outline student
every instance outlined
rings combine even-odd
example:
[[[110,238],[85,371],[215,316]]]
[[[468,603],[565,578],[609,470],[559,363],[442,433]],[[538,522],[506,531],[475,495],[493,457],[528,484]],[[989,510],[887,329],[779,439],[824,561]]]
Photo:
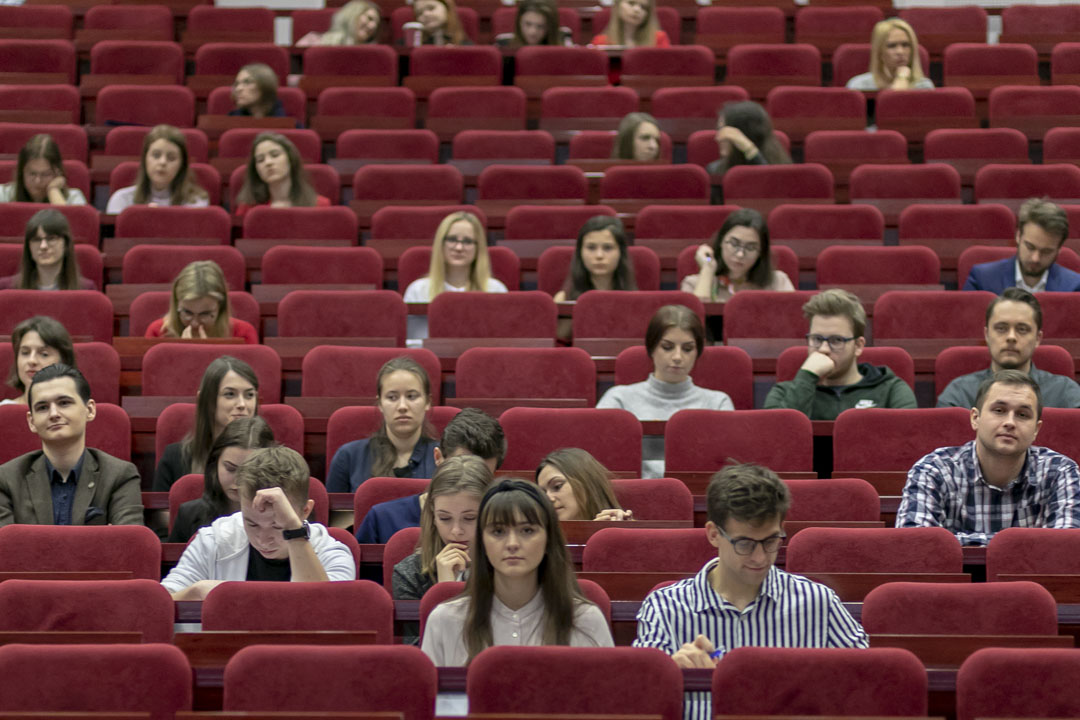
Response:
[[[592,290],[637,290],[633,261],[629,253],[625,229],[618,217],[606,216],[596,216],[586,221],[579,232],[576,246],[568,274],[561,289],[554,297],[554,302],[576,301],[582,293]],[[559,338],[568,341],[572,335],[572,320],[564,318],[559,320],[557,334]]]
[[[166,446],[156,471],[153,486],[154,491],[165,492],[183,475],[203,472],[215,440],[228,425],[237,419],[254,417],[258,409],[258,379],[253,369],[246,362],[230,356],[222,356],[211,362],[205,370],[196,396],[195,421],[194,427],[181,442],[172,443]]]
[[[314,45],[331,46],[348,46],[378,43],[381,27],[381,13],[378,7],[367,0],[351,0],[333,14],[328,31],[324,33],[310,32],[295,43],[299,47],[306,47]]]
[[[433,438],[434,433],[425,416],[431,408],[430,380],[425,370],[413,359],[403,356],[388,361],[380,368],[377,378],[377,405],[382,416],[378,429],[369,437],[353,441],[341,446],[333,456],[327,481],[327,491],[332,492],[353,492],[370,477],[430,477],[434,471],[436,442]]]
[[[696,313],[683,305],[668,305],[659,309],[650,321],[645,335],[645,347],[654,364],[654,370],[645,381],[628,385],[615,386],[606,391],[597,404],[597,408],[619,408],[627,410],[641,420],[667,420],[680,409],[735,410],[730,397],[724,392],[697,387],[689,376],[705,345],[704,327]],[[664,477],[664,446],[662,437],[644,437],[642,476],[648,478]]]
[[[700,272],[684,277],[680,287],[682,291],[691,293],[707,302],[726,302],[737,292],[746,290],[795,291],[794,285],[786,273],[772,267],[768,228],[762,215],[754,209],[744,208],[731,213],[714,236],[711,243],[700,245],[694,255]]]
[[[276,446],[254,451],[238,469],[236,480],[239,489],[240,511],[217,519],[208,527],[201,528],[185,550],[176,566],[161,583],[176,600],[203,600],[212,589],[222,582],[248,580],[309,582],[348,581],[356,578],[355,562],[349,548],[329,536],[325,525],[306,522],[315,504],[308,496],[310,474],[308,466],[299,454],[287,447]]]
[[[665,32],[659,29],[659,23],[655,10],[654,0],[616,0],[604,33],[594,36],[591,45],[610,45],[630,47],[670,47],[671,43]]]
[[[27,141],[19,151],[13,181],[0,185],[0,202],[24,202],[47,203],[54,205],[87,205],[87,200],[80,189],[68,187],[64,173],[63,163],[59,147],[50,134],[37,134]]]
[[[871,43],[870,68],[868,72],[849,78],[846,88],[863,91],[922,89],[934,89],[933,81],[923,75],[915,30],[906,22],[898,18],[891,18],[879,22],[873,27]]]
[[[131,205],[205,207],[209,205],[209,197],[206,191],[199,185],[194,173],[190,168],[186,140],[182,132],[173,126],[162,124],[155,127],[144,137],[141,160],[135,184],[117,190],[108,201],[106,214],[118,214]]]
[[[501,35],[496,38],[496,45],[505,45],[515,49],[528,46],[573,46],[573,39],[568,28],[561,27],[556,3],[551,0],[523,0],[518,2],[513,34],[508,37]]]
[[[225,337],[243,338],[246,344],[259,344],[258,336],[254,326],[247,322],[232,316],[228,293],[229,289],[220,266],[212,261],[194,261],[181,270],[175,279],[172,286],[169,311],[165,316],[150,323],[145,332],[146,337],[202,338]]]
[[[762,165],[791,164],[791,158],[774,134],[772,121],[764,107],[752,100],[726,103],[719,113],[715,138],[718,144],[719,159],[706,166],[707,172],[714,177],[712,204],[723,204],[722,187],[716,182],[732,167],[740,165]]]
[[[603,613],[581,593],[553,506],[534,483],[508,478],[489,488],[480,504],[476,532],[470,550],[470,572],[463,595],[438,605],[428,617],[421,647],[437,667],[466,666],[483,649],[497,645],[559,645],[581,647],[613,647],[613,641]]]
[[[237,206],[233,212],[240,218],[252,207],[258,205],[268,205],[272,207],[330,207],[330,200],[316,192],[309,179],[298,150],[288,138],[277,133],[265,132],[259,134],[254,141],[244,177],[243,185],[236,199]]]
[[[535,474],[535,481],[551,502],[560,521],[571,520],[619,521],[632,519],[632,510],[621,508],[615,495],[607,469],[588,452],[578,448],[564,448],[548,454],[540,463]]]
[[[786,408],[799,410],[813,420],[834,420],[844,410],[855,408],[917,408],[913,390],[887,366],[875,366],[857,361],[865,346],[866,314],[858,297],[842,289],[830,289],[814,295],[803,306],[804,316],[810,321],[807,336],[807,357],[793,380],[778,383],[771,388],[765,400],[765,409]]]
[[[23,249],[18,272],[13,275],[0,278],[0,289],[67,290],[96,290],[93,280],[81,276],[68,220],[62,213],[53,209],[45,209],[34,214],[26,224]]]
[[[413,5],[415,20],[421,24],[422,28],[421,45],[473,45],[473,41],[465,33],[456,8],[455,0],[417,0]]]
[[[652,162],[658,160],[660,156],[660,139],[661,135],[658,123],[655,118],[647,113],[639,112],[632,112],[623,117],[618,126],[612,150],[612,159],[632,160],[640,162]]]
[[[34,374],[27,391],[29,404],[27,419],[30,431],[40,437],[43,447],[0,465],[0,526],[12,524],[73,525],[142,525],[143,517],[139,475],[134,465],[96,449],[86,447],[86,425],[95,419],[96,409],[88,382],[76,368],[57,362]]]
[[[286,117],[286,111],[277,96],[278,84],[278,77],[271,67],[263,63],[254,63],[243,66],[238,72],[232,87],[232,99],[236,108],[229,112],[229,116],[243,116],[259,118],[266,117]]]
[[[420,522],[421,532],[419,543],[414,553],[395,565],[392,578],[392,592],[394,599],[419,600],[435,583],[459,580],[466,576],[469,565],[469,545],[475,535],[475,529],[481,498],[494,479],[491,469],[479,458],[474,456],[461,456],[445,460],[436,471],[428,488]],[[419,644],[419,623],[409,623],[404,632],[405,644]]]
[[[239,467],[255,450],[272,446],[274,442],[273,430],[261,417],[243,417],[230,422],[217,437],[207,458],[203,475],[204,489],[202,497],[182,503],[179,508],[167,541],[171,543],[187,543],[200,528],[210,525],[217,518],[233,514],[240,510],[239,491],[236,480],[236,474]]]
[[[448,458],[472,455],[481,458],[493,473],[498,469],[507,451],[505,436],[501,426],[496,419],[475,408],[468,408],[458,413],[445,427],[439,447],[433,450],[435,466],[439,466]],[[364,544],[384,544],[399,530],[420,525],[422,510],[428,496],[424,493],[376,504],[368,512],[356,533],[357,542]]]
[[[11,341],[14,359],[7,383],[21,393],[17,398],[0,400],[0,404],[27,404],[27,390],[34,376],[41,370],[59,362],[75,369],[76,363],[71,337],[61,323],[50,317],[44,316],[35,316],[19,323],[12,332]]]

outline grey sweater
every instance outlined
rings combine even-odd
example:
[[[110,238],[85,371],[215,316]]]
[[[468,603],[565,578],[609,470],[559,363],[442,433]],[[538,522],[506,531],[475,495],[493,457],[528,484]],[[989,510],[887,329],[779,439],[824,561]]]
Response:
[[[662,381],[650,374],[647,380],[634,384],[612,387],[603,395],[597,405],[598,408],[619,408],[627,410],[643,421],[657,420],[666,421],[676,412],[683,409],[734,410],[733,402],[726,393],[695,386],[691,378],[679,383],[670,383]],[[642,476],[646,478],[664,477],[664,437],[646,436],[643,440]]]

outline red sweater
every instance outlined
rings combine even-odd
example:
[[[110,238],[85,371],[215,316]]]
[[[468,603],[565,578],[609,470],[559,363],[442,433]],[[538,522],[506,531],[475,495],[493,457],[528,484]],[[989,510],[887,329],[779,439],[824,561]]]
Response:
[[[256,330],[249,322],[235,318],[231,318],[230,322],[231,330],[231,337],[244,339],[245,344],[259,344],[259,338]],[[149,325],[145,333],[145,337],[155,338],[166,337],[163,331],[164,318],[158,318]]]

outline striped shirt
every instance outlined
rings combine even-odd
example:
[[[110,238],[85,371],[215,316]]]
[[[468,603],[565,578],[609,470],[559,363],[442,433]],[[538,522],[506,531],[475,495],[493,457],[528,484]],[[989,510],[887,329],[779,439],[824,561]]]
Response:
[[[713,558],[693,577],[652,592],[645,599],[637,616],[638,630],[633,646],[657,648],[671,655],[701,634],[706,636],[720,652],[747,646],[826,648],[868,648],[868,637],[858,622],[853,619],[835,593],[828,587],[772,567],[763,582],[758,597],[742,611],[722,598],[710,585],[708,574],[720,561]],[[684,709],[685,720],[710,720],[711,697],[708,692],[687,693]]]
[[[923,457],[909,471],[896,521],[896,527],[943,527],[954,533],[963,545],[986,545],[993,534],[1007,527],[1080,528],[1080,473],[1076,462],[1045,447],[1029,447],[1024,465],[1018,477],[1002,488],[989,485],[983,477],[973,440],[962,446],[941,448]]]

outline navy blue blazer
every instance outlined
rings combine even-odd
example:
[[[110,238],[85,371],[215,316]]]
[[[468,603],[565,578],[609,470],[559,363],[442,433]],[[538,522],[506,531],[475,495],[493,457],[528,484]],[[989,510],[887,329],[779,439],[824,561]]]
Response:
[[[1002,260],[980,264],[973,266],[963,288],[965,290],[986,290],[999,295],[1007,288],[1015,286],[1015,257],[1010,257]],[[1080,291],[1080,274],[1055,263],[1050,267],[1046,288],[1047,292],[1065,292]]]

